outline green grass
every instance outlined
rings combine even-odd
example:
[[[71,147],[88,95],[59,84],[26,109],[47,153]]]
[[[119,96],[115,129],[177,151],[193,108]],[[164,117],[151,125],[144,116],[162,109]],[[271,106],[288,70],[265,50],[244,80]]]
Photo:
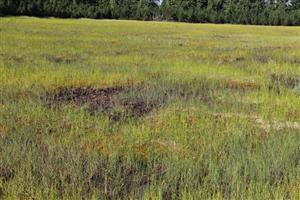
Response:
[[[0,18],[1,49],[0,60],[0,199],[133,199],[299,199],[300,176],[300,27],[279,27],[170,23],[103,20],[85,20],[42,19],[23,17]],[[52,107],[47,105],[51,97],[63,88],[84,88],[88,87],[99,88],[122,87],[127,89],[114,96],[114,106],[103,112],[91,112],[88,105],[77,106],[66,103]],[[127,101],[154,106],[152,110],[142,115],[132,115],[131,110],[122,103]],[[113,120],[108,113],[121,114],[121,119]]]

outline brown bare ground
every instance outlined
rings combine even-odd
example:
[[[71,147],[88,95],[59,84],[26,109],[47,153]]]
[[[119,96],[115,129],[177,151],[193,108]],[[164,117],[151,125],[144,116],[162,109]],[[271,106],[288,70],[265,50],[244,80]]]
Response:
[[[85,88],[64,88],[60,89],[58,93],[47,93],[47,102],[50,107],[58,107],[64,105],[70,105],[81,106],[88,105],[88,111],[91,113],[101,112],[109,116],[113,121],[118,121],[125,117],[141,117],[150,112],[159,105],[152,103],[147,103],[142,100],[137,98],[133,99],[122,99],[118,98],[118,94],[122,92],[126,93],[129,88],[124,87],[98,88],[94,88],[89,87]],[[114,110],[118,107],[122,107],[122,111],[118,112]]]

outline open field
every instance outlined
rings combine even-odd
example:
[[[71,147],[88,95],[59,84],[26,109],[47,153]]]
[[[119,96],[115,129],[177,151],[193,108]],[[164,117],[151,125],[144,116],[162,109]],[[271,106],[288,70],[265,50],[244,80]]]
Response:
[[[300,199],[300,27],[275,27],[171,23],[125,21],[41,19],[22,17],[0,18],[0,164],[0,199],[203,199]]]

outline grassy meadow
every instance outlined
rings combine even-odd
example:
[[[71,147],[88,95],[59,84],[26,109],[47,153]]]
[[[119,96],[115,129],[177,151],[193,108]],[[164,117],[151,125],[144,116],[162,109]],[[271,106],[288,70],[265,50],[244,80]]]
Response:
[[[74,19],[43,19],[24,17],[6,17],[0,19],[0,199],[199,199],[300,199],[300,27],[280,27],[200,24]]]

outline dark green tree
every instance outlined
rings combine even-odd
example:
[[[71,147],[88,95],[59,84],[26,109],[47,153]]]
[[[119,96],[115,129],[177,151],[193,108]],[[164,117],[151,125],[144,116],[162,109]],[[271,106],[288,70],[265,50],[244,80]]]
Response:
[[[251,24],[278,25],[300,25],[300,0],[164,0],[160,6],[158,6],[158,0],[0,0],[0,15],[24,15],[46,17],[51,16],[65,18],[69,17],[76,18],[82,17],[93,18],[129,19],[150,20],[159,19],[166,20],[190,22],[230,23]]]

